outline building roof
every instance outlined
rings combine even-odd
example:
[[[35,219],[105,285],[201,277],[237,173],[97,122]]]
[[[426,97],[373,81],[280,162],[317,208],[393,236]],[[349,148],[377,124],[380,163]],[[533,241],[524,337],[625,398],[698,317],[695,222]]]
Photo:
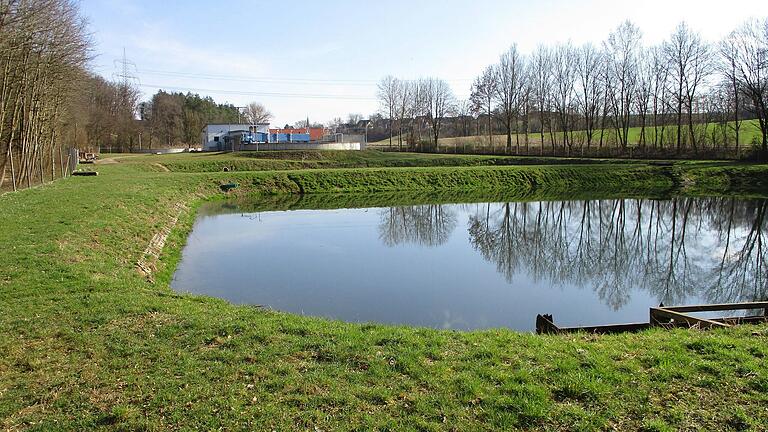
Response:
[[[254,124],[242,123],[209,123],[204,126],[201,130],[205,130],[210,127],[215,126],[226,126],[247,127],[264,126],[269,127],[270,123],[258,123]]]
[[[322,139],[325,134],[325,128],[311,128],[274,128],[268,130],[272,134],[278,133],[283,134],[291,133],[289,134],[309,134],[311,140],[316,141]]]

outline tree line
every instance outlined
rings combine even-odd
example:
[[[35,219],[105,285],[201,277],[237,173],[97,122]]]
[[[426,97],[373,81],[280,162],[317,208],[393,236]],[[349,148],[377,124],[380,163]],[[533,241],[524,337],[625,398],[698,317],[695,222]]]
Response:
[[[10,184],[14,190],[67,175],[67,162],[62,137],[67,134],[74,119],[75,106],[89,56],[91,42],[75,1],[69,0],[0,0],[0,189]]]
[[[147,101],[139,102],[139,91],[129,83],[107,81],[100,77],[91,77],[87,137],[79,146],[92,148],[97,146],[114,151],[132,151],[136,149],[147,149],[178,146],[200,147],[200,134],[205,125],[214,123],[225,124],[234,124],[245,123],[252,124],[269,122],[272,115],[262,104],[253,102],[244,107],[239,107],[226,103],[217,103],[209,96],[201,96],[195,93],[167,92],[161,89]],[[128,93],[132,96],[127,100],[120,95]]]
[[[378,97],[384,109],[384,114],[388,120],[389,138],[390,147],[392,144],[394,131],[397,130],[398,148],[403,149],[403,141],[407,134],[407,142],[423,145],[426,137],[430,138],[427,142],[433,145],[421,147],[428,150],[436,150],[441,131],[447,117],[453,115],[457,107],[457,99],[450,86],[446,81],[436,77],[422,78],[413,81],[399,79],[392,76],[387,76],[378,84]]]
[[[76,0],[0,0],[0,189],[13,190],[47,182],[70,174],[70,164],[77,156],[68,150],[73,149],[96,151],[101,148],[119,151],[175,145],[198,146],[201,128],[208,123],[265,122],[271,115],[262,104],[253,103],[244,107],[215,103],[212,98],[191,94],[158,92],[145,102],[140,102],[141,94],[136,85],[129,79],[110,81],[94,74],[88,69],[93,43]]]
[[[494,137],[500,133],[506,137],[501,147],[506,153],[537,154],[598,154],[605,149],[634,150],[646,154],[707,155],[741,156],[755,150],[768,155],[768,19],[750,19],[719,41],[709,43],[683,21],[664,42],[653,46],[644,45],[640,29],[630,21],[623,22],[598,45],[590,43],[579,46],[566,42],[551,46],[539,45],[532,53],[524,53],[514,44],[493,64],[486,67],[474,81],[468,101],[457,100],[446,82],[438,78],[407,80],[386,76],[377,86],[382,115],[388,119],[390,147],[395,139],[399,148],[423,149],[420,128],[429,130],[430,150],[437,150],[441,129],[450,123],[454,131],[467,130],[459,125],[469,118],[475,125],[473,134],[486,137],[485,145],[495,149]],[[747,121],[758,129],[752,142],[744,142],[744,127]]]

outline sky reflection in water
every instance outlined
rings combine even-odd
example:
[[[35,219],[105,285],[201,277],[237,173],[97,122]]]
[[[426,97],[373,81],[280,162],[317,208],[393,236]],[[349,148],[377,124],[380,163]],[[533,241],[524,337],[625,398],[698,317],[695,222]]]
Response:
[[[536,313],[552,313],[559,325],[590,325],[647,320],[649,306],[764,299],[767,295],[766,200],[742,200],[730,198],[676,198],[664,201],[643,199],[414,205],[383,208],[246,212],[233,203],[207,205],[201,210],[172,283],[174,290],[220,297],[236,303],[265,305],[278,310],[357,322],[375,322],[458,329],[505,327],[520,330],[533,330]]]

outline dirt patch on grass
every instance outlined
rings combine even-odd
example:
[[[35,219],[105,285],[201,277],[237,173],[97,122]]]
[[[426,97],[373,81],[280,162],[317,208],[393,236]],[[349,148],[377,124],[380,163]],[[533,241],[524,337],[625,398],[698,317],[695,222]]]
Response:
[[[178,202],[174,207],[174,216],[169,219],[159,232],[155,233],[148,245],[137,262],[136,266],[139,272],[154,283],[153,274],[156,270],[156,264],[168,237],[173,229],[182,213],[188,208],[184,205]]]
[[[176,316],[156,311],[138,315],[132,315],[113,320],[106,324],[106,329],[113,329],[111,328],[126,330],[136,333],[141,333],[151,331],[156,328],[176,323],[177,321]]]
[[[165,165],[158,163],[153,163],[152,166],[157,167],[159,171],[164,172],[170,172],[170,171]]]
[[[267,152],[245,153],[237,153],[236,156],[246,158],[268,159],[275,160],[321,160],[331,158],[336,155],[331,151],[324,152],[315,150],[317,151],[281,151]]]

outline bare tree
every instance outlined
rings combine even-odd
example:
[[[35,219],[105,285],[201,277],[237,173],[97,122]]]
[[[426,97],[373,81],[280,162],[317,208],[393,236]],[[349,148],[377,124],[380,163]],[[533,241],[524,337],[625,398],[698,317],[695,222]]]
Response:
[[[358,123],[363,119],[363,115],[358,113],[349,113],[347,119],[347,123],[351,125],[354,125]]]
[[[420,78],[412,82],[410,96],[408,103],[408,116],[410,117],[409,142],[410,146],[421,146],[422,136],[422,119],[426,114],[427,109],[426,104],[426,95],[427,79]]]
[[[404,125],[409,113],[409,107],[410,107],[414,89],[414,83],[410,81],[401,81],[397,87],[397,90],[395,102],[395,113],[398,125],[398,147],[402,152],[403,146]]]
[[[662,46],[654,46],[650,52],[650,56],[652,63],[652,87],[651,91],[652,119],[654,130],[654,148],[664,145],[664,135],[666,124],[665,120],[669,102],[668,98],[669,94],[668,88],[669,80],[669,67],[664,54]]]
[[[540,129],[541,151],[543,155],[544,144],[545,115],[548,121],[551,101],[551,82],[552,78],[551,67],[551,55],[549,49],[540,44],[532,57],[530,77],[532,90],[536,107],[539,113]],[[551,134],[551,122],[549,122],[550,136]],[[552,140],[553,150],[554,153],[554,140]]]
[[[634,95],[637,78],[637,64],[642,32],[630,21],[626,21],[611,33],[604,45],[606,56],[606,89],[612,112],[618,142],[624,149],[628,144],[628,137],[632,107],[632,100]]]
[[[730,33],[727,37],[718,43],[718,48],[720,55],[720,61],[718,64],[718,68],[723,78],[723,84],[728,90],[729,100],[728,107],[732,115],[731,119],[733,123],[732,128],[735,134],[735,149],[738,156],[740,148],[740,131],[742,122],[740,115],[741,105],[740,101],[743,90],[740,86],[739,77],[737,68],[738,46],[736,31]]]
[[[381,108],[389,123],[389,146],[391,149],[393,142],[393,124],[397,108],[400,83],[398,79],[390,75],[388,75],[379,82],[377,95]]]
[[[34,183],[46,181],[44,172],[50,173],[50,181],[56,177],[56,167],[60,167],[59,176],[65,175],[61,137],[68,135],[64,129],[72,115],[70,110],[76,98],[77,87],[86,76],[84,67],[89,58],[91,42],[87,34],[84,19],[80,16],[77,3],[69,0],[1,0],[0,5],[0,129],[0,188],[6,178],[6,174],[10,168],[10,178],[14,191],[25,183],[28,188]]]
[[[272,120],[273,116],[271,112],[267,110],[263,104],[256,102],[250,102],[244,109],[243,114],[245,118],[249,123],[253,125],[258,124],[267,124]]]
[[[338,132],[338,128],[344,124],[344,120],[339,117],[335,117],[329,121],[328,124],[328,128],[334,132],[332,133],[336,133]]]
[[[489,145],[493,148],[493,130],[492,126],[493,108],[493,101],[497,91],[498,84],[495,66],[492,65],[485,68],[482,74],[477,78],[473,84],[470,98],[473,110],[479,114],[487,116],[487,132],[489,141]]]
[[[602,54],[591,44],[586,44],[579,49],[577,67],[579,99],[578,104],[580,107],[584,122],[584,127],[587,149],[591,146],[593,140],[598,114],[599,116],[600,106],[603,96],[603,89],[601,77],[601,70],[603,64]]]
[[[456,116],[454,128],[454,134],[463,137],[468,136],[470,132],[472,120],[472,109],[471,102],[467,99],[456,100],[455,111]]]
[[[570,43],[558,45],[553,51],[552,61],[553,71],[554,97],[553,96],[554,105],[558,115],[558,120],[563,139],[563,144],[567,146],[569,156],[572,149],[573,143],[569,133],[572,129],[572,112],[574,108],[575,87],[577,67],[577,52]]]
[[[695,151],[697,147],[696,135],[693,127],[694,105],[698,91],[710,72],[709,50],[707,45],[703,43],[699,35],[693,32],[683,21],[677,27],[665,45],[665,51],[668,61],[672,66],[671,75],[675,85],[675,101],[677,105],[677,151],[680,151],[682,143],[682,125],[683,107],[687,112],[687,122],[689,130],[689,138]]]
[[[638,61],[637,68],[637,84],[635,88],[635,100],[636,114],[640,122],[640,132],[638,144],[644,150],[647,144],[646,133],[646,127],[649,108],[653,91],[654,79],[654,66],[652,54],[649,50],[645,50]]]
[[[761,20],[751,20],[745,23],[731,34],[728,39],[733,48],[731,55],[736,84],[749,101],[747,108],[757,119],[762,135],[761,149],[764,156],[768,153],[768,54],[768,18]]]
[[[523,125],[524,141],[526,149],[526,155],[530,155],[530,138],[529,134],[530,128],[530,113],[532,104],[533,84],[533,79],[532,75],[533,67],[530,61],[527,61],[524,70],[520,84],[519,91],[519,104],[522,111]]]
[[[438,151],[438,141],[441,129],[446,116],[450,115],[454,110],[456,98],[447,82],[438,78],[428,78],[423,81],[424,85],[423,91],[425,114],[427,121],[431,128],[433,140],[433,150]]]
[[[511,152],[512,142],[512,133],[513,123],[516,130],[517,117],[519,114],[519,95],[520,85],[525,69],[525,60],[519,52],[515,43],[500,57],[499,65],[495,68],[496,74],[496,98],[499,114],[501,116],[507,137],[506,148],[507,152]]]

